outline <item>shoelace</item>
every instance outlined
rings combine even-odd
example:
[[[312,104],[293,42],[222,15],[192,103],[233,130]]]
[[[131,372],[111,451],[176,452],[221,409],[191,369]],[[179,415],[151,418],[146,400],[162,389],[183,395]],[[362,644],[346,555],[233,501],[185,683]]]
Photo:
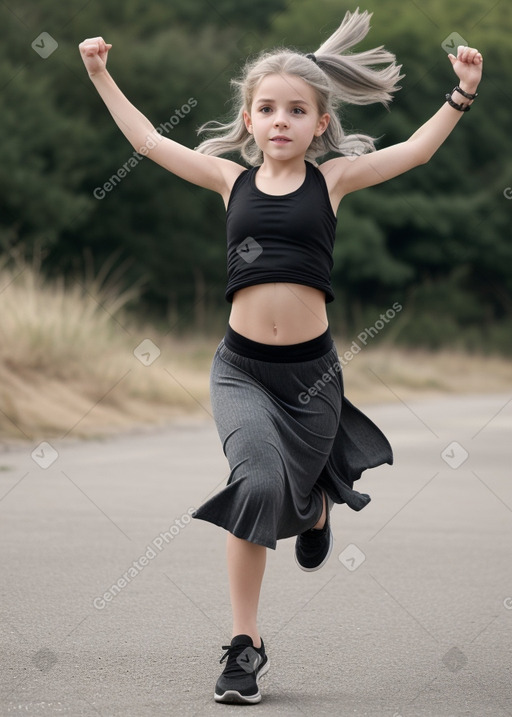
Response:
[[[239,674],[246,674],[245,670],[238,664],[237,657],[251,645],[245,644],[230,646],[222,646],[222,649],[226,651],[218,662],[222,663],[228,656],[228,660],[223,674],[229,675],[230,673]]]

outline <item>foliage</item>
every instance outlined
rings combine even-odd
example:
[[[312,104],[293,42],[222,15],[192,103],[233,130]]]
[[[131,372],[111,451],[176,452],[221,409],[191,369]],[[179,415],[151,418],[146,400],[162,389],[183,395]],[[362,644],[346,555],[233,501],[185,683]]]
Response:
[[[169,136],[193,148],[198,142],[196,130],[204,121],[225,116],[229,110],[229,80],[238,73],[245,56],[265,47],[287,45],[311,52],[337,27],[347,9],[356,9],[355,2],[340,7],[334,0],[260,0],[232,0],[162,3],[133,0],[107,0],[97,3],[20,0],[0,8],[0,126],[4,148],[0,171],[0,248],[4,254],[20,244],[44,251],[46,272],[54,275],[79,273],[87,254],[93,255],[97,270],[114,254],[120,263],[130,260],[125,283],[145,282],[137,310],[167,319],[170,330],[208,328],[210,312],[228,313],[223,297],[225,278],[225,211],[220,197],[186,183],[145,159],[136,164],[115,188],[99,200],[94,195],[134,153],[113,122],[85,73],[76,45],[86,37],[101,35],[113,44],[108,67],[127,96],[156,125],[174,118]],[[353,331],[362,321],[400,301],[404,307],[393,337],[398,341],[436,346],[448,343],[512,351],[512,245],[510,241],[511,202],[503,193],[512,183],[512,156],[509,39],[512,28],[512,6],[502,3],[489,7],[485,0],[410,2],[369,0],[362,8],[373,12],[371,31],[357,50],[383,44],[397,56],[405,76],[389,112],[379,105],[341,108],[345,128],[379,137],[378,148],[406,139],[437,110],[457,81],[441,43],[455,31],[484,54],[484,77],[477,100],[430,162],[389,182],[345,197],[340,206],[333,278],[337,301],[329,309],[336,330]],[[58,42],[58,49],[43,60],[30,45],[45,30]],[[179,110],[193,97],[198,104],[186,114]]]

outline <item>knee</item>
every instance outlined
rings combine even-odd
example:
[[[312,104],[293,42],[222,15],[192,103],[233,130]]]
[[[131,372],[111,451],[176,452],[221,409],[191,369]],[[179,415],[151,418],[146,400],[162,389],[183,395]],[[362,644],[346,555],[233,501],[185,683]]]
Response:
[[[264,472],[252,472],[243,482],[244,497],[247,504],[251,505],[251,510],[258,513],[271,513],[278,509],[284,498],[284,481],[282,476],[277,472],[267,470]]]

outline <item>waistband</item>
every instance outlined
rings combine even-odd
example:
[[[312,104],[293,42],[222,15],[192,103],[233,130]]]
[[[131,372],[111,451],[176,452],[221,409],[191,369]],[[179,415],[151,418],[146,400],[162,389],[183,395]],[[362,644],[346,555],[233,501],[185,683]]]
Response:
[[[256,342],[238,333],[228,324],[224,340],[225,346],[232,352],[248,358],[264,361],[281,363],[290,362],[300,362],[317,359],[329,352],[334,346],[329,327],[323,334],[308,341],[289,345],[272,345]]]

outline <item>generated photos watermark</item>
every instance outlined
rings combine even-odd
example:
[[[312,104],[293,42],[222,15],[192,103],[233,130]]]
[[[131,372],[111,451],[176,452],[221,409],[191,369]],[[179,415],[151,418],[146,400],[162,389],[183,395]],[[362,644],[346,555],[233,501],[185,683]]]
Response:
[[[49,468],[57,459],[59,455],[58,451],[49,443],[46,441],[42,441],[31,453],[31,458],[41,468],[45,470]]]
[[[441,455],[442,459],[446,462],[449,467],[455,470],[461,466],[468,458],[469,454],[463,446],[456,441],[452,441],[442,452]]]
[[[305,391],[301,392],[298,397],[301,404],[306,405],[310,402],[311,398],[317,396],[342,370],[368,343],[373,338],[401,311],[403,307],[400,303],[396,302],[385,313],[381,313],[379,317],[372,326],[366,328],[360,332],[348,350],[338,357],[338,361],[331,366],[316,382]]]
[[[344,548],[344,550],[339,553],[338,558],[341,563],[349,572],[353,572],[358,569],[366,559],[365,553],[356,545],[351,543]]]
[[[94,598],[93,603],[94,608],[101,611],[129,584],[160,554],[169,543],[171,543],[192,520],[192,515],[196,509],[191,507],[165,531],[156,536],[146,548],[145,552],[136,560],[129,567],[103,594]]]
[[[146,338],[134,349],[133,354],[144,366],[149,366],[160,356],[161,352],[158,346],[150,339]]]
[[[191,109],[197,106],[198,102],[194,97],[190,97],[179,109],[175,109],[174,114],[166,121],[161,123],[150,133],[146,137],[144,144],[140,147],[138,151],[134,151],[129,159],[102,185],[95,188],[92,195],[97,199],[102,201],[133,169],[137,167],[141,160],[149,154],[150,150],[154,149],[161,140],[163,133],[172,131],[186,115],[190,113]]]
[[[31,44],[32,49],[39,54],[42,59],[47,59],[58,47],[58,43],[50,34],[46,32],[42,32]]]

